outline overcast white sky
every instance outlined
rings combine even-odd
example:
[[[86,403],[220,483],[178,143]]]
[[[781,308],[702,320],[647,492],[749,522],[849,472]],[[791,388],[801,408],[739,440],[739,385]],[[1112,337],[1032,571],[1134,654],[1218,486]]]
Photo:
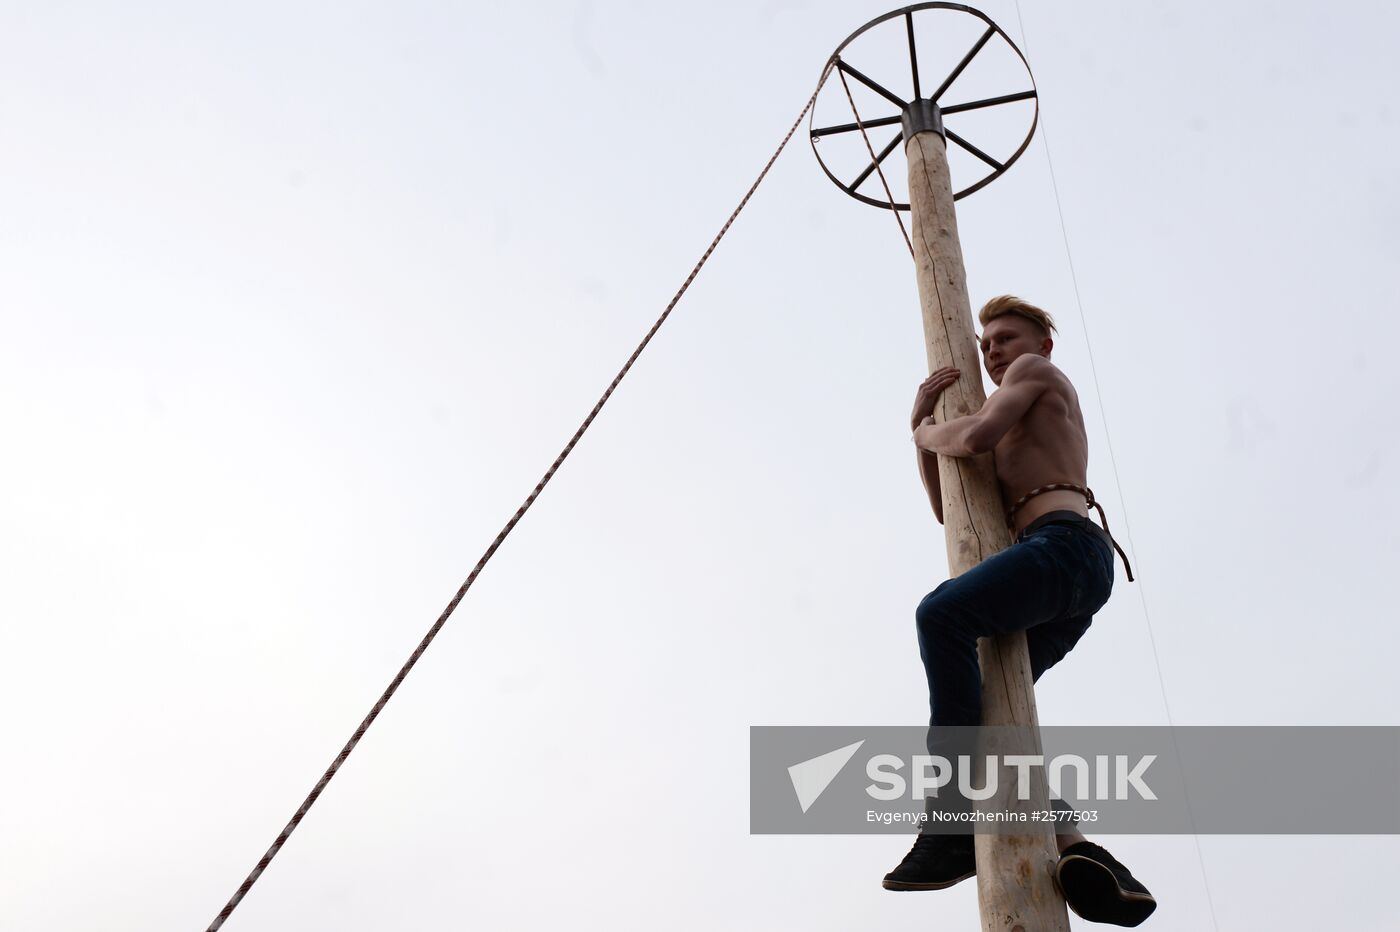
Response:
[[[0,772],[0,919],[12,930],[202,930],[232,893],[660,311],[795,117],[833,47],[886,3],[50,4],[0,7],[0,425],[0,693],[7,764]],[[908,846],[893,837],[750,837],[746,747],[750,724],[914,724],[926,707],[912,608],[946,573],[943,539],[919,484],[906,418],[925,364],[913,269],[890,214],[857,203],[829,184],[800,133],[671,319],[227,929],[975,929],[975,887],[895,897],[878,884]],[[1397,724],[1395,583],[1397,338],[1396,11],[1384,4],[1024,2],[981,5],[1026,49],[1036,75],[1084,309],[1080,318],[1041,139],[1004,178],[959,205],[972,301],[1014,291],[1057,313],[1065,326],[1054,357],[1078,384],[1093,438],[1091,477],[1142,578],[1120,588],[1077,650],[1038,687],[1042,722],[1183,724]],[[1392,916],[1384,896],[1400,858],[1397,838],[1203,837],[1108,837],[1162,903],[1150,929],[1210,929],[1206,879],[1220,930],[1381,928]]]

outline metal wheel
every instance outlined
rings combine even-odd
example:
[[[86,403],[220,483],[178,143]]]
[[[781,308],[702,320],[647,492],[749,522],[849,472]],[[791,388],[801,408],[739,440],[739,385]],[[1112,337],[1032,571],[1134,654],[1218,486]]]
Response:
[[[929,1],[887,13],[862,26],[838,46],[826,64],[837,68],[866,98],[874,97],[876,113],[859,109],[859,121],[816,126],[818,107],[814,107],[809,122],[810,141],[821,168],[839,188],[862,202],[887,209],[892,206],[889,198],[867,195],[859,190],[903,139],[903,114],[916,99],[934,102],[945,119],[943,132],[947,141],[972,158],[954,172],[955,200],[971,194],[1002,175],[1028,147],[1038,122],[1038,97],[1025,56],[1000,27],[982,12],[961,4]],[[982,112],[990,108],[1005,108],[1007,117],[1020,110],[1019,122],[1028,116],[1029,128],[1009,156],[995,157],[955,131],[964,124],[956,115]],[[959,79],[966,85],[969,66],[996,53],[1004,61],[995,83],[1029,84],[1029,89],[971,99],[959,92]],[[847,163],[865,165],[861,171],[843,182],[828,161],[839,161],[830,150],[824,159],[822,149],[836,146],[858,146],[860,158],[846,157]],[[942,78],[930,95],[922,82],[918,45],[932,35],[941,46],[936,54],[925,54],[923,76],[933,74]],[[839,80],[826,83],[817,104],[833,96],[838,100],[838,111],[850,115],[851,107],[840,84]],[[863,125],[873,148],[891,125],[898,130],[876,154],[873,163],[859,130]],[[884,53],[859,62],[860,70],[845,59],[880,48]],[[961,39],[967,51],[952,65],[956,52],[948,50]],[[909,210],[909,203],[894,202],[894,209]],[[944,105],[945,95],[956,102]],[[949,147],[950,163],[956,149]],[[983,166],[991,169],[977,176]],[[1014,106],[1028,100],[1029,106]]]

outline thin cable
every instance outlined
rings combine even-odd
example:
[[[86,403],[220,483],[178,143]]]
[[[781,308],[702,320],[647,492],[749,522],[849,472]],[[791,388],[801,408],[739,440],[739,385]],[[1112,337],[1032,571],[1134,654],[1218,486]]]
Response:
[[[852,94],[843,72],[839,67],[839,59],[835,59],[838,64],[837,72],[849,102],[857,125],[885,191],[893,214],[894,214],[909,251],[912,259],[916,259],[912,242],[905,228],[899,211],[896,207],[888,182],[884,174],[856,107]]]
[[[459,604],[487,562],[530,507],[601,410],[618,385],[675,307],[781,153],[814,103],[833,66],[830,62],[822,72],[817,86],[796,120],[753,183],[666,307],[525,501],[501,530],[438,618],[275,840],[231,898],[208,927],[207,932],[216,932],[242,900],[296,828]]]
[[[1122,522],[1129,546],[1137,560],[1123,487],[1113,448],[1105,406],[1092,350],[1084,307],[1078,283],[1058,186],[1053,166],[1042,99],[1040,122],[1041,141],[1044,149],[1074,293],[1083,331],[1107,449],[1122,508]],[[1169,733],[1179,762],[1181,757],[1176,741],[1174,726],[1162,668],[1146,598],[1144,579],[1138,578],[1137,583],[1141,606],[1148,633],[1165,713],[1168,720]],[[1195,848],[1213,928],[1219,930],[1202,850],[1184,781],[1183,795],[1191,825]],[[1019,0],[1014,0],[1023,46],[1028,58],[1030,53]],[[1139,559],[1139,577],[1142,563]]]

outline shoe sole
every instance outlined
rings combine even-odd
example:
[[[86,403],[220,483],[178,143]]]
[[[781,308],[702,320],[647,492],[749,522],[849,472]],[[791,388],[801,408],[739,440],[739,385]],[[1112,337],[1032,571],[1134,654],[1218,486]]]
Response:
[[[1058,862],[1054,875],[1056,886],[1074,913],[1086,921],[1112,924],[1130,927],[1139,925],[1156,909],[1156,899],[1150,895],[1123,890],[1109,868],[1090,858],[1079,855],[1067,855]],[[1081,902],[1078,906],[1065,890],[1067,886],[1075,890]]]
[[[945,889],[974,876],[975,870],[950,880],[938,882],[911,882],[886,879],[882,881],[883,889],[897,891],[920,891]]]

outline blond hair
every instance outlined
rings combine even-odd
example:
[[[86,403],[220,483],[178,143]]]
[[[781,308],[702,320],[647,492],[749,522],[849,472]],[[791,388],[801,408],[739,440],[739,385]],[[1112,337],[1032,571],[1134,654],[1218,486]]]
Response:
[[[1053,319],[1049,313],[1013,295],[1002,295],[989,300],[979,311],[979,321],[984,327],[1000,316],[1011,314],[1025,318],[1038,326],[1047,336],[1057,331]]]

